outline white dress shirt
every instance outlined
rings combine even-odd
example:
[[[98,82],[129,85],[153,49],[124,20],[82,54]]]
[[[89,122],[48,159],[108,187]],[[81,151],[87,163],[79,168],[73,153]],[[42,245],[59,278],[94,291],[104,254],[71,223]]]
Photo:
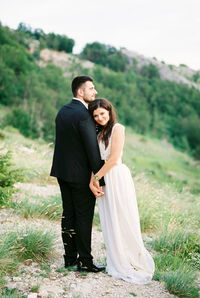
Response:
[[[84,100],[77,98],[73,97],[74,100],[78,100],[79,101],[88,109],[88,105]]]

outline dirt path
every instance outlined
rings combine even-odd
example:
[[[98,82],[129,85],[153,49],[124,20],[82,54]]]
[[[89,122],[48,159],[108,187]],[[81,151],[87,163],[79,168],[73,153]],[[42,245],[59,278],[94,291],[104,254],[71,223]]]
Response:
[[[151,298],[149,297],[157,298],[174,297],[165,290],[164,285],[156,281],[154,281],[147,285],[138,285],[130,284],[122,280],[116,279],[113,278],[104,273],[100,273],[96,274],[92,273],[85,274],[81,274],[75,271],[68,271],[63,268],[63,249],[60,234],[60,223],[57,221],[52,221],[41,219],[24,219],[17,215],[12,210],[2,209],[0,211],[0,227],[1,231],[6,230],[13,229],[14,226],[28,226],[41,227],[46,230],[52,230],[57,236],[57,240],[55,244],[54,258],[48,263],[49,267],[45,268],[36,263],[34,263],[29,260],[24,264],[20,265],[18,272],[12,276],[7,276],[7,282],[6,286],[9,288],[16,288],[22,295],[26,295],[30,298],[41,297],[71,297],[75,298],[90,297],[134,297],[132,296]],[[105,251],[102,234],[95,225],[93,229],[92,244],[94,260],[95,263],[100,264],[104,263],[105,257]],[[16,186],[22,190],[21,195],[23,197],[23,191],[36,195],[45,196],[54,195],[60,192],[56,186],[39,186],[31,184],[19,184]],[[32,292],[34,287],[39,289],[37,293]]]

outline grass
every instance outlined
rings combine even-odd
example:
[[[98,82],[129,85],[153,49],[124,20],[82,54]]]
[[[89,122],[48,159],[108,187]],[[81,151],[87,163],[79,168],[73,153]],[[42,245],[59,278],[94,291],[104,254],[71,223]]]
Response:
[[[1,146],[9,149],[12,153],[13,161],[18,167],[23,169],[23,174],[25,178],[25,181],[29,181],[32,183],[55,183],[55,179],[49,176],[51,167],[51,163],[49,162],[52,158],[52,143],[47,144],[46,142],[41,139],[33,140],[27,138],[23,136],[15,129],[9,127],[4,129],[5,138],[1,142]],[[26,159],[26,163],[24,162]]]
[[[187,272],[182,270],[182,268],[178,269],[180,270],[169,272],[169,273],[165,275],[164,279],[166,286],[166,287],[170,293],[178,296],[179,297],[185,297],[198,298],[199,296],[199,291],[198,287],[194,284],[197,277],[196,273],[191,271]]]
[[[61,273],[66,273],[66,269],[67,270],[65,267],[61,267],[59,268],[58,269],[57,267],[56,272]]]
[[[197,276],[197,272],[181,258],[173,255],[167,254],[158,254],[154,259],[156,266],[156,270],[154,275],[154,279],[160,281],[164,281],[167,289],[170,293],[178,296],[179,297],[194,297],[192,298],[198,297],[198,287],[196,283]]]
[[[172,253],[176,256],[180,256],[182,258],[188,258],[191,254],[196,253],[200,253],[200,236],[196,233],[189,232],[182,230],[172,229],[171,231],[169,230],[162,231],[160,235],[151,242],[152,247],[157,251],[167,253]]]
[[[33,286],[32,285],[31,292],[33,292],[38,293],[39,291],[40,286],[41,285],[37,284]]]
[[[200,259],[200,239],[199,234],[177,229],[174,229],[162,231],[151,243],[151,246],[160,253],[154,259],[156,265],[156,269],[154,279],[164,281],[169,292],[176,295],[180,297],[198,297],[198,292],[199,290],[196,283],[196,280],[198,276],[196,271],[197,267],[197,260]],[[198,255],[199,259],[196,259]],[[195,257],[196,262],[194,262]]]
[[[137,174],[144,173],[151,179],[165,185],[169,183],[171,187],[176,190],[181,191],[187,188],[190,192],[194,187],[196,191],[200,190],[200,179],[199,162],[194,160],[186,154],[176,150],[174,148],[172,145],[163,140],[153,139],[147,136],[143,136],[133,133],[133,131],[129,129],[126,129],[126,144],[124,152],[124,159],[125,163],[129,165],[132,170],[134,176]]]
[[[93,223],[96,227],[97,225],[98,231],[101,231],[100,220],[99,214],[97,210],[95,210],[94,214]]]
[[[12,204],[12,207],[16,210],[25,218],[36,217],[43,218],[47,218],[51,220],[56,220],[61,218],[62,214],[62,207],[61,200],[60,196],[50,196],[52,197],[42,198],[36,198],[38,199],[32,201],[28,198],[25,199],[21,201],[20,202],[16,201]]]
[[[24,261],[28,259],[32,259],[34,261],[41,263],[49,259],[53,255],[55,235],[51,232],[46,232],[41,229],[35,229],[29,227],[19,230],[14,230],[1,234],[0,247],[0,273],[1,283],[0,288],[2,288],[5,282],[3,278],[6,274],[10,274],[18,269],[19,263]]]
[[[42,265],[41,265],[40,269],[43,270],[45,270],[47,272],[51,272],[51,270],[50,266],[44,264]]]
[[[34,229],[28,227],[23,230],[8,232],[5,237],[3,245],[5,250],[6,249],[15,255],[18,259],[18,260],[23,261],[28,259],[32,259],[33,261],[42,262],[48,259],[52,252],[54,244],[55,235],[51,232],[45,232],[41,229]]]
[[[1,298],[9,298],[7,297],[14,298],[25,298],[28,296],[24,295],[20,295],[22,294],[18,291],[19,290],[15,288],[13,289],[9,289],[8,287],[4,287],[1,292],[2,294],[1,293]]]

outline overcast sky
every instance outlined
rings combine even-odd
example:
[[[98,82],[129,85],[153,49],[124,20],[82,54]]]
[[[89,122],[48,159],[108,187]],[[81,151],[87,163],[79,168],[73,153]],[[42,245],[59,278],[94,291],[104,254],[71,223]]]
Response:
[[[0,20],[3,24],[15,29],[21,21],[28,24],[33,28],[39,28],[43,29],[45,33],[52,32],[60,34],[64,34],[75,40],[74,54],[80,52],[86,43],[90,43],[96,41],[114,46],[118,48],[124,47],[149,57],[154,57],[167,63],[178,65],[181,63],[200,70],[200,0],[93,0],[0,0]]]

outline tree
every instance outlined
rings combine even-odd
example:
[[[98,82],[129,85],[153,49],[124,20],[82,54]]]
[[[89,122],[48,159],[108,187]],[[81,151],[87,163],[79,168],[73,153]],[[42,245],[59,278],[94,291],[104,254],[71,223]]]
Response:
[[[111,69],[118,72],[119,71],[125,71],[126,68],[129,63],[126,57],[122,52],[117,50],[115,47],[108,45],[102,44],[98,42],[95,42],[90,44],[86,44],[81,54],[81,57],[85,59],[89,60],[95,63],[102,65]]]
[[[160,78],[159,70],[157,68],[154,64],[151,63],[148,65],[143,66],[140,72],[141,75],[148,78],[149,79],[156,78]]]

